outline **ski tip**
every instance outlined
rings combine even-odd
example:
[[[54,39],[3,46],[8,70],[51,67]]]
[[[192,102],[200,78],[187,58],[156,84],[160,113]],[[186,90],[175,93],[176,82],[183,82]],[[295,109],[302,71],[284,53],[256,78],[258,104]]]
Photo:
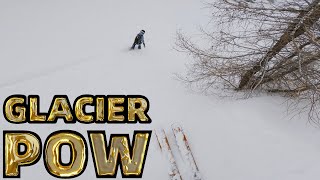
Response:
[[[162,128],[156,128],[158,129],[154,129],[154,132],[158,134],[160,134],[164,132],[164,129]]]
[[[174,132],[178,132],[182,131],[183,128],[182,127],[180,123],[173,123],[171,126],[171,127],[173,131]]]
[[[171,126],[173,128],[177,127],[181,127],[181,124],[178,122],[174,122],[176,123],[172,123]]]

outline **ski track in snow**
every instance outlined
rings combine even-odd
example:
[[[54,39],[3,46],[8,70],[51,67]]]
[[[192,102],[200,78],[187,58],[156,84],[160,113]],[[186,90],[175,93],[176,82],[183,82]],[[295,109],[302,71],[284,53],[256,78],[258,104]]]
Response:
[[[4,130],[29,130],[38,133],[44,143],[46,137],[55,130],[68,129],[79,131],[87,138],[86,130],[106,130],[107,135],[114,133],[129,133],[132,139],[133,129],[154,129],[163,127],[169,133],[171,123],[178,122],[183,125],[203,179],[212,180],[287,180],[315,180],[319,178],[320,160],[320,134],[319,129],[311,127],[303,116],[292,119],[285,115],[286,109],[282,98],[265,96],[243,100],[220,99],[191,92],[180,82],[175,79],[173,73],[185,73],[185,64],[191,59],[173,50],[175,33],[179,28],[190,34],[196,33],[198,26],[207,22],[206,13],[201,3],[195,0],[164,0],[160,1],[150,0],[120,1],[112,0],[106,1],[64,0],[48,1],[33,0],[29,1],[0,1],[0,58],[2,63],[0,71],[0,97],[2,101],[11,94],[37,94],[41,97],[40,104],[40,111],[47,111],[54,94],[67,94],[72,102],[80,94],[140,94],[148,97],[150,104],[149,114],[153,121],[151,125],[141,124],[124,125],[106,124],[65,124],[61,121],[54,125],[25,124],[19,125],[6,123],[2,114],[0,126]],[[153,134],[144,170],[143,179],[152,179],[163,180],[168,179],[167,163],[164,159]],[[21,179],[33,179],[36,171],[44,179],[55,179],[47,173],[42,160],[31,167],[21,167]],[[147,47],[140,50],[129,51],[135,35],[142,29],[146,30],[145,39]],[[89,150],[87,170],[76,179],[86,179],[95,178],[93,162]],[[180,173],[187,173],[182,158],[176,155]],[[175,141],[172,132],[167,134],[170,142]],[[172,145],[172,151],[177,154],[178,148]],[[121,180],[121,172],[117,176]],[[0,147],[0,154],[4,152]]]

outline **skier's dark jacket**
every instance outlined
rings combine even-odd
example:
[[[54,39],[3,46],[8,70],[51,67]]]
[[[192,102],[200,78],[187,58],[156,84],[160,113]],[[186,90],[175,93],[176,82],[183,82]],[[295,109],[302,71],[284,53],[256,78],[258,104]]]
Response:
[[[136,36],[135,40],[135,44],[141,45],[142,44],[146,45],[145,44],[144,39],[144,34],[145,32],[144,31],[140,31],[140,33]]]

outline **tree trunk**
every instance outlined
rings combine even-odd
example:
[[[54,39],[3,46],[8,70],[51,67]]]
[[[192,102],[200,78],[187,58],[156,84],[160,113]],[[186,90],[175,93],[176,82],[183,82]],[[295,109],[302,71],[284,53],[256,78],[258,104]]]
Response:
[[[238,89],[241,90],[241,89],[245,89],[254,75],[255,74],[261,70],[264,65],[265,65],[277,54],[289,43],[295,38],[301,35],[306,32],[306,27],[310,27],[315,23],[317,22],[320,17],[320,0],[314,0],[310,5],[307,9],[307,10],[300,13],[297,17],[295,21],[289,25],[287,29],[274,46],[269,50],[265,56],[250,69],[244,73],[244,74],[241,78]],[[303,19],[302,23],[299,22]]]

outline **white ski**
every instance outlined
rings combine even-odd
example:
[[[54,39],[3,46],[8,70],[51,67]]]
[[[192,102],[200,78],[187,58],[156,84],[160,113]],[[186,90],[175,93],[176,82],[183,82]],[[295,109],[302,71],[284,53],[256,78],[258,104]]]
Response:
[[[169,174],[170,180],[182,180],[182,178],[179,171],[177,164],[172,152],[168,139],[164,130],[162,129],[158,131],[155,131],[156,136],[161,150],[164,155],[165,155],[168,160],[170,164]]]
[[[186,136],[181,125],[177,124],[172,124],[172,126],[171,126],[175,137],[176,143],[177,145],[181,155],[184,162],[187,163],[191,170],[193,180],[202,180],[201,175],[190,147]]]

